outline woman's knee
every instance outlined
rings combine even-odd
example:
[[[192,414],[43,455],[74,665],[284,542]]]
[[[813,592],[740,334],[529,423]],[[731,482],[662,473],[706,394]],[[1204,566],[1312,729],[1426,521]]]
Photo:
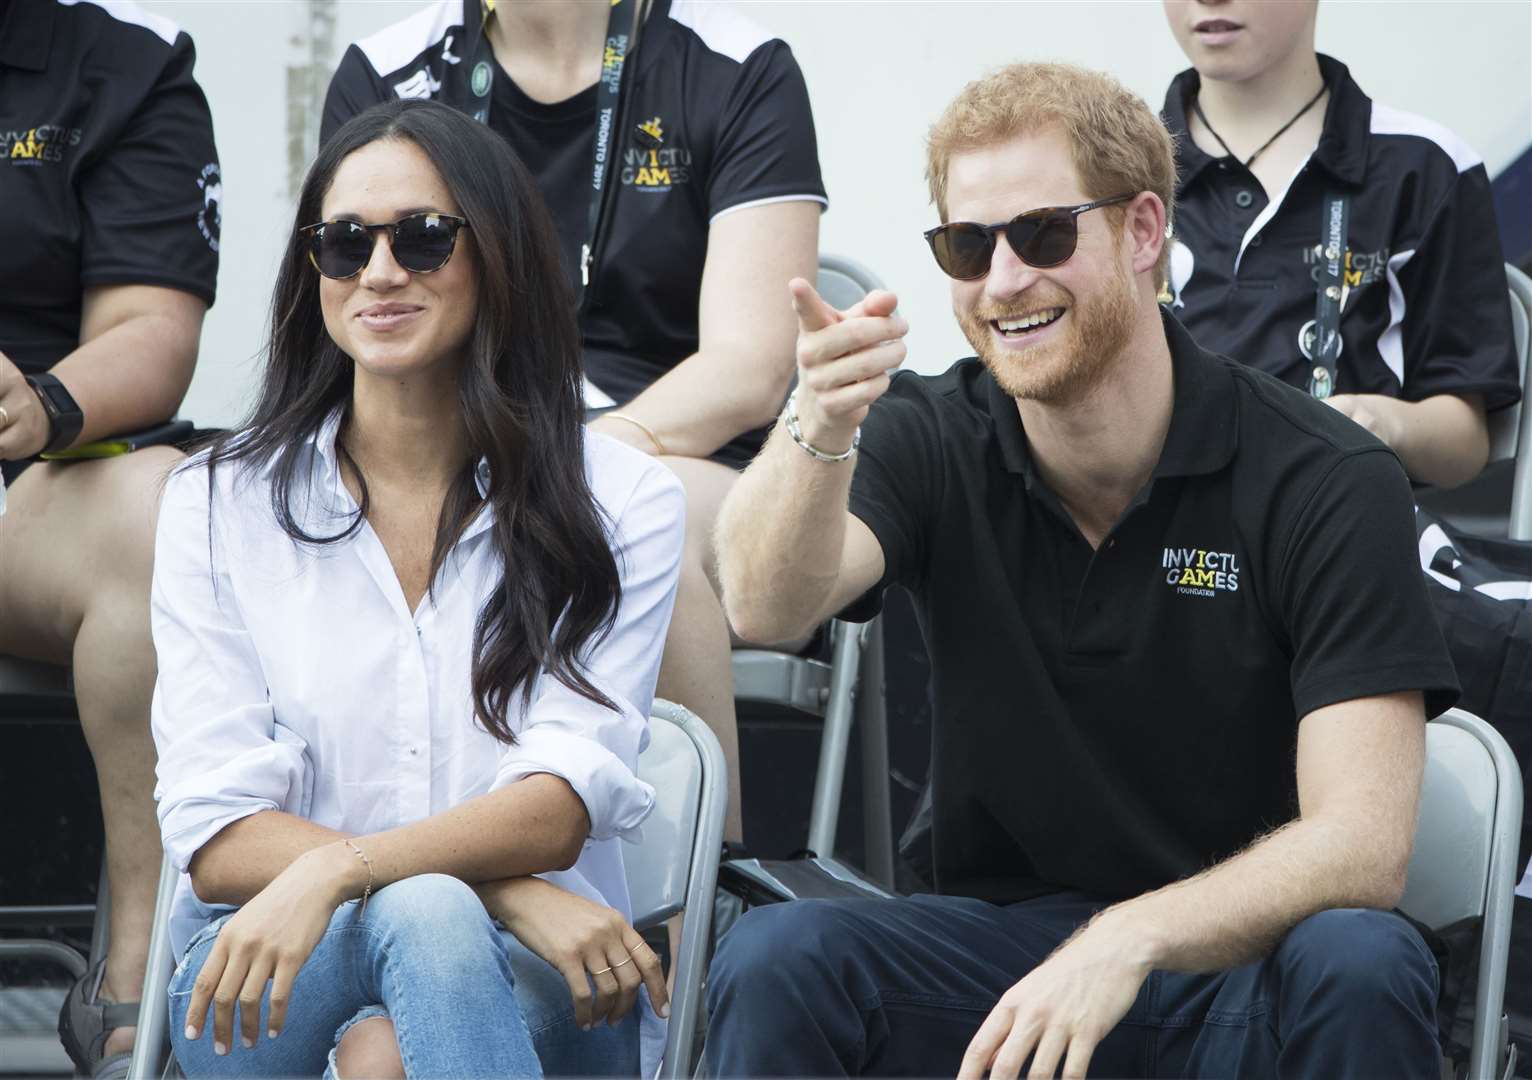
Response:
[[[391,943],[410,945],[418,942],[431,955],[455,961],[484,952],[484,941],[495,936],[494,925],[474,890],[458,878],[442,874],[424,874],[405,878],[379,890],[370,897],[363,918],[364,923]]]
[[[339,1080],[404,1080],[405,1072],[392,1021],[385,1016],[371,1016],[351,1024],[343,1032],[336,1047],[335,1072]]]

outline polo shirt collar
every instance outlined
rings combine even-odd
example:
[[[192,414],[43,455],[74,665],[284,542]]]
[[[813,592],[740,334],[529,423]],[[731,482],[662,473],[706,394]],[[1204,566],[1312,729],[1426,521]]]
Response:
[[[1233,378],[1224,362],[1202,349],[1174,316],[1162,307],[1161,314],[1173,365],[1173,404],[1170,424],[1161,454],[1151,478],[1212,474],[1226,466],[1233,458],[1237,442],[1237,401]],[[1029,494],[1039,482],[1015,401],[991,375],[986,377],[987,407],[993,421],[997,447],[1007,471],[1021,476]]]
[[[36,72],[46,71],[52,41],[54,20],[57,4],[51,0],[40,3],[35,0],[12,0],[0,26],[0,65]]]
[[[1352,78],[1344,64],[1324,54],[1317,54],[1321,75],[1330,92],[1321,137],[1311,159],[1337,179],[1348,184],[1361,185],[1365,176],[1371,108],[1371,101]],[[1181,196],[1203,170],[1221,159],[1208,154],[1195,144],[1188,132],[1188,104],[1200,88],[1200,74],[1193,68],[1179,73],[1170,85],[1162,111],[1162,118],[1175,141],[1178,170],[1177,195]]]

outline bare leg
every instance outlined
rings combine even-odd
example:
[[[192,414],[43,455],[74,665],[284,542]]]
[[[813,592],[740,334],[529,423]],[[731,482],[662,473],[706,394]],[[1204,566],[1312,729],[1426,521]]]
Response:
[[[341,1080],[405,1080],[405,1072],[392,1021],[382,1015],[357,1022],[347,1029],[336,1049],[336,1071]]]
[[[0,652],[73,665],[80,719],[96,765],[104,822],[111,905],[110,950],[101,995],[108,1001],[138,1001],[144,976],[161,851],[153,801],[155,753],[149,729],[149,709],[155,677],[155,658],[150,636],[148,603],[155,522],[163,478],[181,455],[164,447],[116,458],[65,465],[33,465],[10,491],[8,512],[0,521]],[[131,1049],[133,1029],[118,1029],[106,1043],[106,1055]]]

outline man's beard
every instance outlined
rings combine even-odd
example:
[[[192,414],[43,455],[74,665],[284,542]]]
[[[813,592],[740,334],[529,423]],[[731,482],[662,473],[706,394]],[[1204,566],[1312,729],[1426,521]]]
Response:
[[[1131,285],[1121,268],[1115,264],[1110,284],[1085,303],[1070,304],[1067,292],[1059,297],[1037,295],[1029,291],[1025,304],[981,308],[958,316],[965,336],[1001,387],[1009,395],[1051,405],[1063,404],[1081,398],[1099,382],[1131,337],[1135,308]],[[1018,351],[1002,348],[994,341],[991,320],[1011,318],[1051,306],[1066,306],[1069,325],[1063,337]]]

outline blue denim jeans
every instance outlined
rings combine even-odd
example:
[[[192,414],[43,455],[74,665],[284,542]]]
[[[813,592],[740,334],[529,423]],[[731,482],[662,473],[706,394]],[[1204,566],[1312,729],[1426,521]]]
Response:
[[[224,1057],[213,1054],[211,1019],[193,1042],[183,1035],[194,981],[227,917],[216,921],[192,938],[170,984],[170,1027],[176,1059],[188,1077],[240,1077],[335,1076],[333,1050],[347,1027],[370,1016],[386,1015],[393,1023],[406,1074],[411,1077],[636,1076],[639,1070],[639,1028],[636,1011],[613,1029],[601,1024],[586,1033],[576,1026],[570,993],[563,976],[492,921],[474,892],[457,878],[426,874],[395,883],[373,894],[363,914],[355,902],[343,904],[295,980],[284,1030],[276,1040],[265,1038],[267,1001],[263,1001],[258,1046],[247,1050],[241,1045],[237,1007],[232,1048]]]
[[[724,936],[710,970],[705,1073],[717,1076],[954,1076],[967,1045],[999,998],[1105,904],[1097,899],[1067,892],[1003,907],[960,897],[921,896],[891,900],[804,900],[752,909]],[[1205,976],[1153,971],[1126,1016],[1099,1045],[1090,1062],[1090,1075],[1112,1077],[1438,1078],[1441,1070],[1434,1015],[1438,984],[1435,961],[1415,930],[1397,914],[1344,908],[1320,913],[1298,924],[1263,961]]]

